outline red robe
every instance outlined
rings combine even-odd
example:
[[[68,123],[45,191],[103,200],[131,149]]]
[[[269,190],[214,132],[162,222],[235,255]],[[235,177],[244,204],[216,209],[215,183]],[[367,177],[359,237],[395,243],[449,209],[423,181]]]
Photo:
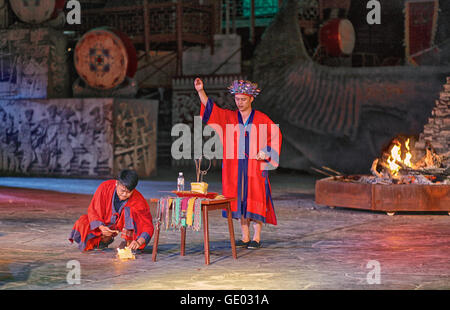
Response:
[[[231,204],[233,218],[248,218],[275,225],[277,224],[271,193],[268,171],[278,167],[282,136],[278,126],[265,114],[259,111],[253,110],[248,118],[246,128],[244,126],[240,112],[220,108],[209,99],[206,106],[201,105],[201,115],[203,122],[211,126],[219,136],[223,147],[222,189],[224,197],[236,197],[238,199]],[[265,152],[268,159],[264,161],[256,160],[256,154],[260,151]]]
[[[106,226],[113,230],[117,230],[122,232],[122,238],[128,241],[136,240],[141,237],[145,239],[145,243],[139,249],[143,249],[150,240],[153,234],[154,229],[149,206],[142,194],[135,190],[121,209],[117,212],[114,210],[113,199],[116,188],[116,180],[109,180],[104,182],[98,187],[88,208],[88,214],[82,216],[77,220],[69,237],[69,241],[78,243],[81,251],[88,251],[98,246],[101,239],[101,232],[98,227],[102,225]]]

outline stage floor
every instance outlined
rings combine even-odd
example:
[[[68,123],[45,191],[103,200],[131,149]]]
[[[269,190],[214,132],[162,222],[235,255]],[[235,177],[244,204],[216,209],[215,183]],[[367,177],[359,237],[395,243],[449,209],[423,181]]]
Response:
[[[0,289],[207,289],[295,289],[450,289],[450,267],[447,262],[450,255],[450,217],[445,213],[400,213],[392,217],[384,213],[340,208],[331,209],[314,203],[314,177],[278,174],[272,179],[274,204],[278,220],[278,226],[263,225],[262,248],[256,250],[238,249],[238,260],[233,260],[229,243],[227,222],[219,212],[211,212],[210,220],[211,265],[204,265],[202,233],[187,230],[186,257],[179,256],[179,233],[174,231],[161,231],[157,263],[151,260],[152,243],[132,261],[120,262],[115,257],[119,237],[106,250],[81,253],[75,244],[71,244],[67,239],[75,220],[86,211],[92,194],[101,180],[10,178],[0,178]],[[174,182],[161,178],[140,181],[139,188],[146,198],[160,197],[161,191],[171,190]],[[81,284],[68,284],[67,276],[72,268],[68,263],[72,261],[79,261],[81,269]],[[367,265],[372,261],[379,262],[380,284],[369,284],[374,268]],[[236,236],[240,236],[239,222],[234,221]],[[211,182],[212,188],[220,189],[220,182]]]

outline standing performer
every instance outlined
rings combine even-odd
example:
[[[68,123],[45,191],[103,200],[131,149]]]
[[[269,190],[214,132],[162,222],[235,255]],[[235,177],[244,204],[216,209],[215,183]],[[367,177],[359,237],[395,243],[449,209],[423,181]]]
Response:
[[[104,182],[98,187],[88,208],[88,214],[82,216],[77,220],[69,237],[69,241],[79,243],[79,250],[86,251],[96,248],[104,248],[114,241],[114,237],[121,233],[121,237],[126,241],[126,245],[132,250],[143,249],[150,240],[153,234],[154,229],[149,206],[144,197],[135,188],[138,182],[138,177],[136,172],[132,170],[122,170],[119,174],[117,180],[109,180]]]
[[[212,127],[220,137],[223,147],[222,190],[225,197],[234,197],[238,199],[231,204],[232,217],[240,220],[242,232],[242,240],[236,241],[237,246],[254,249],[261,247],[261,235],[262,223],[277,224],[271,193],[271,189],[267,171],[275,169],[278,165],[282,137],[278,126],[265,114],[252,108],[252,103],[260,91],[256,84],[248,81],[237,80],[227,89],[234,95],[237,111],[222,109],[210,100],[204,90],[204,85],[202,80],[198,78],[193,82],[201,101],[201,113],[202,121]],[[250,221],[253,221],[254,235],[250,240]]]

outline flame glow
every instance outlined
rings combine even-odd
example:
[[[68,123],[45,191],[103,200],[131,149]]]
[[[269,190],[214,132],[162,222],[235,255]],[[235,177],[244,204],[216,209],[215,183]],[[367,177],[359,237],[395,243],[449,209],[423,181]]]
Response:
[[[410,139],[406,140],[405,145],[406,151],[404,155],[402,153],[402,146],[400,142],[396,141],[392,147],[387,161],[390,171],[393,176],[397,176],[403,165],[404,166],[411,168],[413,167],[411,160],[412,156],[410,149],[409,142],[410,144]]]
[[[408,139],[405,144],[407,152],[406,153],[405,157],[404,162],[406,166],[412,168],[412,166],[413,166],[411,161],[412,155],[410,151],[410,149],[409,145],[410,139]]]

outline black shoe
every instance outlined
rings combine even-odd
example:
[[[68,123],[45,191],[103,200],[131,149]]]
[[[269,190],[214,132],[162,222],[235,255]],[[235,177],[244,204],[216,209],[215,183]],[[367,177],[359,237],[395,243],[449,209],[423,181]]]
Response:
[[[250,243],[250,241],[246,242],[245,242],[241,240],[240,240],[236,242],[235,243],[236,247],[242,247],[247,248]]]
[[[251,243],[250,241],[247,247],[249,249],[254,249],[261,248],[261,246],[260,242],[255,241],[251,241]]]

